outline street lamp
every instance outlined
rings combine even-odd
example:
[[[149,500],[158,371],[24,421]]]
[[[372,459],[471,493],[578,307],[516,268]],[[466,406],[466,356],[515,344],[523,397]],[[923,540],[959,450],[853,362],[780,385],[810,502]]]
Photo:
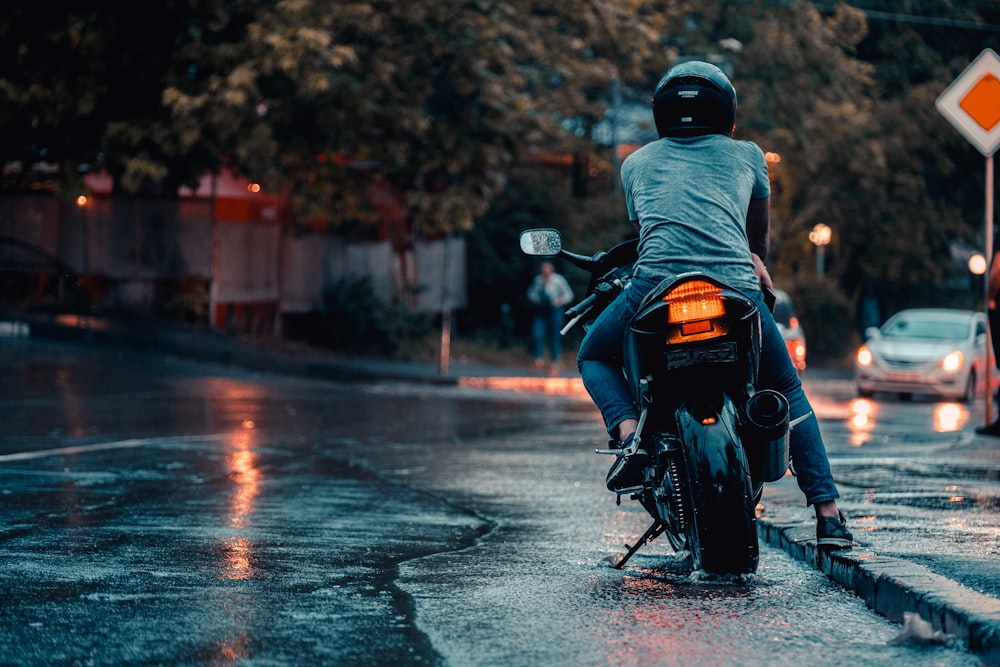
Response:
[[[817,223],[809,234],[809,240],[816,245],[816,265],[817,275],[821,277],[824,275],[825,246],[831,242],[832,236],[832,230],[828,225],[821,223]]]
[[[775,165],[781,162],[781,154],[774,152],[765,152],[765,159],[769,177],[773,180],[774,176]]]

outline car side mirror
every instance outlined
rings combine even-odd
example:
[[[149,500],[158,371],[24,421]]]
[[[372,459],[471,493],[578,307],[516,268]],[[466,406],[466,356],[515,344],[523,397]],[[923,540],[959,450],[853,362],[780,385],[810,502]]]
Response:
[[[870,339],[874,338],[878,336],[880,331],[878,327],[869,327],[865,329],[865,335],[866,339]]]

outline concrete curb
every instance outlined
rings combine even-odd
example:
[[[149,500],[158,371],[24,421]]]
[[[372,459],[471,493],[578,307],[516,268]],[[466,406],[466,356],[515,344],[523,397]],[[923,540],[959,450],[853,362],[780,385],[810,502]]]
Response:
[[[778,517],[759,517],[759,533],[762,541],[782,549],[795,558],[814,565],[837,583],[862,598],[873,611],[896,622],[904,623],[904,612],[914,612],[938,630],[959,639],[988,666],[1000,666],[1000,600],[976,592],[910,561],[877,555],[862,548],[841,552],[820,552],[815,543],[815,527],[812,522],[792,521]]]

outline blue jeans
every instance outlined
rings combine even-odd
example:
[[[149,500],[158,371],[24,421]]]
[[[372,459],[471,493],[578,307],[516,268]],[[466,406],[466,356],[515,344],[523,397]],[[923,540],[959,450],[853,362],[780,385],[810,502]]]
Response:
[[[536,360],[541,360],[544,356],[545,348],[548,344],[552,362],[559,362],[561,355],[561,338],[560,331],[564,317],[563,311],[556,307],[547,307],[535,313],[532,324],[532,351]]]
[[[636,278],[598,317],[580,345],[577,361],[583,383],[601,412],[609,433],[613,433],[616,426],[625,419],[638,419],[638,410],[632,400],[622,373],[622,344],[626,328],[644,296],[659,283],[660,278]],[[789,402],[791,421],[812,412],[812,408],[803,390],[800,379],[790,359],[782,337],[764,300],[762,292],[756,291],[748,295],[761,312],[762,343],[757,389],[772,389],[783,394]],[[798,484],[809,504],[837,499],[839,495],[832,474],[816,416],[812,413],[808,418],[797,424],[790,433],[790,453]]]

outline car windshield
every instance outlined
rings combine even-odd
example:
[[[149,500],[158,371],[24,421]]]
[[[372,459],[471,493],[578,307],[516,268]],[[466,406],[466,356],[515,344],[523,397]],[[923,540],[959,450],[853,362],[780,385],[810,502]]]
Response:
[[[773,314],[775,321],[787,327],[790,327],[790,322],[794,314],[792,307],[789,301],[779,298],[775,303]]]
[[[887,323],[881,334],[886,337],[897,337],[918,338],[936,340],[950,340],[963,339],[967,337],[969,328],[968,322],[963,320],[924,319],[916,318],[903,318]]]

